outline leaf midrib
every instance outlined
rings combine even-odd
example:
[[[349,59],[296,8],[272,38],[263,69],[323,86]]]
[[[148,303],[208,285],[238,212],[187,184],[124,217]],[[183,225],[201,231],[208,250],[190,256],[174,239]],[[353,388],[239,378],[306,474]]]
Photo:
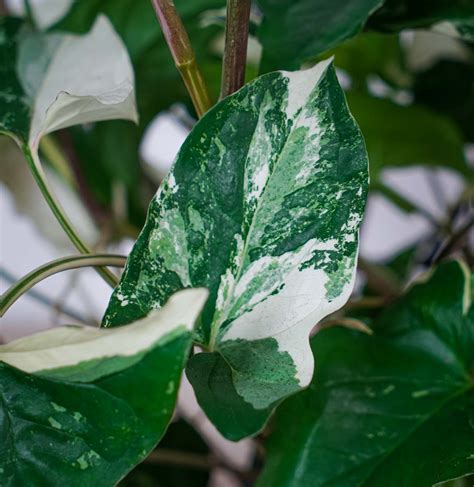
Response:
[[[215,351],[218,334],[220,328],[227,318],[229,304],[234,294],[235,289],[242,275],[245,260],[248,254],[249,237],[252,233],[255,223],[257,215],[265,198],[265,194],[269,185],[269,183],[273,176],[287,145],[296,123],[299,119],[303,110],[306,105],[309,98],[315,89],[326,75],[329,65],[327,65],[317,81],[312,88],[306,100],[296,113],[293,119],[286,118],[287,123],[291,120],[293,121],[292,125],[276,159],[271,172],[268,177],[264,187],[258,199],[246,236],[244,245],[239,257],[239,269],[230,289],[225,303],[223,307],[223,313],[218,322],[211,324],[211,332],[209,346],[210,352]],[[287,99],[288,104],[289,89],[287,83],[286,87]],[[278,71],[278,74],[283,77],[283,71]],[[254,139],[255,131],[252,137],[252,142]]]
[[[446,406],[460,396],[462,396],[472,390],[474,390],[474,384],[468,382],[465,386],[449,396],[445,400],[440,402],[436,408],[432,410],[430,414],[425,415],[423,419],[415,426],[398,442],[386,453],[382,455],[380,459],[375,464],[371,469],[368,476],[359,483],[358,482],[357,487],[368,487],[370,486],[369,482],[380,465],[388,459],[392,455],[413,435],[425,424],[439,413]]]

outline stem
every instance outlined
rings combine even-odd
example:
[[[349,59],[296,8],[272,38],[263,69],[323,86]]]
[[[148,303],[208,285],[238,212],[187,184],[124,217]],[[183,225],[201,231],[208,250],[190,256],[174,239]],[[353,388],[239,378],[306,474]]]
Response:
[[[73,226],[65,214],[63,209],[51,190],[49,186],[44,172],[42,167],[36,150],[31,150],[27,144],[23,144],[22,148],[35,180],[47,203],[61,226],[79,252],[83,254],[91,254],[92,252],[85,243],[81,240]],[[97,271],[111,287],[115,287],[118,283],[117,277],[109,270],[105,268],[98,268]]]
[[[233,93],[242,87],[244,83],[248,40],[251,0],[227,0],[226,28],[225,47],[224,53],[221,86],[221,99]]]
[[[41,292],[31,288],[28,292],[28,296],[46,306],[50,308],[54,308],[55,304],[51,298],[45,294]],[[61,313],[65,315],[74,320],[90,326],[98,326],[98,324],[94,324],[83,316],[78,313],[74,310],[66,306],[62,306]],[[15,284],[19,279],[4,268],[0,268],[0,278],[2,278],[10,285]]]
[[[25,11],[25,15],[29,22],[34,28],[35,25],[35,21],[32,8],[30,1],[31,0],[23,0],[24,9]]]
[[[469,231],[473,231],[474,227],[474,215],[470,215],[472,216],[457,230],[455,232],[441,248],[438,252],[433,259],[432,266],[438,263],[449,255],[455,248],[458,243],[465,237],[466,237]]]
[[[22,278],[7,290],[1,297],[0,314],[2,317],[15,301],[35,285],[45,279],[57,273],[67,270],[93,266],[103,266],[105,265],[117,267],[124,267],[126,261],[126,257],[117,255],[100,254],[94,255],[76,255],[61,258],[48,263],[34,270]]]
[[[152,0],[152,4],[155,11],[166,41],[173,57],[176,66],[181,75],[192,100],[198,116],[201,117],[211,106],[210,99],[202,76],[196,62],[194,51],[192,47],[187,33],[176,9],[173,0]]]
[[[56,170],[67,182],[71,187],[75,187],[75,180],[74,175],[70,168],[68,163],[61,149],[54,139],[51,135],[44,135],[40,142],[40,149],[44,155]]]

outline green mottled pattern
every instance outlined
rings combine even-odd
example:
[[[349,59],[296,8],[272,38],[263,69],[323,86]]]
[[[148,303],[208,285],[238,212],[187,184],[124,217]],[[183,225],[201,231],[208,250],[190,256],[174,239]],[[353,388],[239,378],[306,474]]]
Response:
[[[187,363],[186,374],[195,391],[197,400],[217,429],[224,434],[226,438],[234,441],[252,435],[261,430],[271,414],[273,407],[262,409],[256,409],[242,398],[237,392],[234,385],[232,369],[219,353],[201,353],[193,355]]]
[[[16,18],[0,17],[0,133],[3,132],[20,139],[24,142],[27,140],[28,136],[30,120],[30,102],[17,76],[16,68],[18,56],[18,39],[21,35],[24,24],[22,20]]]
[[[137,364],[88,383],[49,379],[22,372],[0,362],[0,483],[1,487],[30,486],[46,486],[57,487],[67,485],[72,487],[95,486],[113,487],[130,470],[146,457],[164,433],[173,413],[182,370],[192,341],[191,333],[186,331],[168,342],[151,350]]]
[[[170,294],[186,286],[205,287],[211,292],[197,328],[197,341],[207,350],[220,352],[233,368],[234,385],[239,395],[257,409],[264,409],[309,382],[313,365],[308,339],[309,330],[324,316],[344,304],[351,290],[358,247],[358,230],[364,208],[368,182],[367,158],[361,134],[349,113],[331,63],[322,63],[311,70],[291,74],[279,72],[263,76],[216,105],[195,127],[183,145],[171,171],[149,208],[146,224],[134,247],[120,283],[113,295],[104,319],[104,326],[122,325],[145,315],[153,308],[160,307]]]
[[[407,294],[383,310],[374,323],[374,332],[372,336],[340,328],[324,330],[312,338],[312,348],[319,364],[310,388],[287,401],[278,409],[269,441],[267,462],[257,486],[264,487],[312,486],[363,487],[427,487],[474,472],[474,307],[471,300],[471,277],[465,265],[455,261],[442,264],[431,277],[412,287]]]

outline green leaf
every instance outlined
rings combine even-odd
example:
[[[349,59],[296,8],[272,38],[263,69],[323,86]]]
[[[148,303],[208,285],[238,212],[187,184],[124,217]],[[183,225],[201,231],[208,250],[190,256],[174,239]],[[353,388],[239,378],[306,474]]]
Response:
[[[469,271],[458,262],[449,262],[440,266],[429,280],[413,286],[406,295],[388,307],[375,322],[375,333],[371,336],[342,329],[331,329],[320,333],[312,341],[313,350],[318,359],[319,368],[310,387],[285,403],[277,413],[273,432],[269,440],[269,456],[258,485],[275,487],[300,485],[350,487],[355,485],[367,487],[393,487],[402,485],[425,487],[472,472],[474,467],[474,368],[474,307],[471,303]]]
[[[411,84],[412,77],[405,65],[404,55],[399,36],[395,34],[390,35],[371,32],[364,32],[344,42],[327,53],[333,55],[335,65],[348,73],[351,81],[351,89],[367,90],[368,77],[377,75],[387,83],[398,88],[405,88]]]
[[[207,293],[203,290],[187,290],[172,297],[165,306],[140,322],[112,330],[101,330],[84,327],[68,327],[58,328],[22,339],[0,347],[0,482],[1,486],[28,485],[74,486],[95,485],[112,486],[148,454],[164,433],[172,415],[182,370],[191,346],[193,324],[205,301]]]
[[[207,444],[195,429],[186,421],[179,419],[178,421],[171,423],[160,443],[156,450],[152,453],[154,461],[144,462],[136,467],[119,485],[119,487],[152,487],[158,485],[162,487],[208,487],[210,475],[212,468],[212,455]],[[201,459],[201,465],[196,461]],[[184,462],[179,461],[184,458]],[[189,463],[185,461],[189,459]]]
[[[382,7],[371,17],[368,24],[370,28],[386,31],[398,31],[409,28],[424,28],[431,27],[436,31],[464,38],[468,40],[474,40],[474,6],[472,0],[438,0],[424,1],[402,0],[386,0]]]
[[[201,286],[209,288],[210,296],[197,329],[197,340],[207,351],[220,353],[232,370],[232,387],[257,415],[283,398],[308,384],[312,376],[313,364],[308,338],[310,330],[318,321],[344,304],[352,290],[358,245],[358,230],[364,208],[367,189],[367,158],[361,135],[350,114],[331,63],[324,61],[311,70],[293,73],[279,72],[263,76],[219,103],[197,124],[183,145],[171,172],[150,205],[147,222],[131,254],[120,284],[114,293],[104,319],[105,326],[114,326],[133,321],[154,307],[159,307],[173,291],[184,287]]]
[[[453,60],[443,59],[427,70],[418,74],[415,80],[414,89],[414,94],[416,102],[426,106],[441,114],[452,118],[457,124],[464,134],[466,141],[474,142],[474,88],[474,64],[460,62]],[[450,89],[446,90],[446,83],[449,83]]]
[[[271,413],[273,408],[255,409],[239,395],[234,386],[231,367],[219,353],[200,353],[191,357],[186,368],[186,374],[195,391],[197,400],[219,431],[223,432],[228,439],[235,441],[259,431],[266,422]]]
[[[435,113],[424,107],[415,105],[407,106],[398,105],[386,99],[377,98],[358,92],[350,92],[346,94],[350,109],[361,129],[366,142],[370,162],[371,184],[375,187],[380,184],[380,173],[384,168],[405,166],[418,164],[432,166],[450,167],[466,177],[472,177],[472,173],[465,161],[463,147],[463,139],[457,127],[447,118]]]
[[[263,22],[257,34],[264,48],[261,68],[263,72],[284,68],[289,69],[299,68],[304,62],[312,59],[335,47],[341,42],[354,36],[362,30],[370,14],[383,4],[383,0],[362,0],[356,1],[336,0],[257,0],[263,15]]]

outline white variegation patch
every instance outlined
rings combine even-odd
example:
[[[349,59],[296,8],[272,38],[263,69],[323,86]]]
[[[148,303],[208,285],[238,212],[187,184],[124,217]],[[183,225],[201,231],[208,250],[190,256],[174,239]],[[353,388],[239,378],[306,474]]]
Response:
[[[205,289],[187,289],[174,294],[160,310],[153,311],[145,318],[129,325],[110,329],[99,329],[83,326],[63,326],[22,338],[0,347],[0,360],[28,373],[51,371],[65,367],[79,367],[82,363],[99,359],[114,359],[118,357],[132,357],[148,350],[158,344],[164,344],[181,331],[191,331],[208,295]]]
[[[82,36],[74,35],[52,35],[43,41],[43,49],[38,52],[38,42],[30,42],[26,36],[19,50],[18,74],[26,92],[34,95],[29,140],[29,144],[32,149],[37,148],[42,135],[63,128],[78,124],[111,119],[129,119],[137,122],[137,114],[135,102],[133,69],[126,48],[109,21],[105,16],[100,16],[88,34]]]
[[[323,318],[345,304],[353,288],[357,255],[358,230],[364,209],[368,179],[367,159],[362,137],[349,112],[329,59],[306,71],[270,73],[245,86],[237,93],[223,100],[200,121],[179,153],[169,176],[162,185],[150,208],[148,239],[136,245],[130,260],[134,273],[125,274],[105,317],[106,325],[121,322],[120,293],[139,296],[140,308],[159,306],[168,293],[164,284],[175,286],[179,278],[181,285],[208,284],[212,297],[198,331],[199,342],[207,352],[219,352],[231,368],[233,386],[241,397],[256,409],[264,409],[310,383],[314,366],[309,340],[310,331]]]
[[[310,69],[292,72],[286,71],[282,71],[283,75],[288,78],[288,98],[286,112],[288,119],[293,119],[299,110],[307,101],[312,91],[324,74],[328,67],[332,62],[333,58],[331,57],[317,64]]]

